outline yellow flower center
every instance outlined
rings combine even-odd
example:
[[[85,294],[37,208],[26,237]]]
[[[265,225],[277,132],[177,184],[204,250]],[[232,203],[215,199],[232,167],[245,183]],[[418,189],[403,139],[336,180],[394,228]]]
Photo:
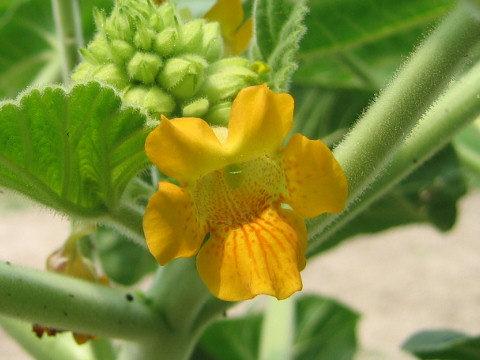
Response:
[[[282,193],[286,190],[285,178],[280,158],[269,155],[265,155],[259,158],[238,164],[233,164],[205,175],[197,181],[193,194],[194,200],[200,214],[205,215],[211,225],[220,225],[239,226],[258,218],[263,211],[273,203],[280,201]]]

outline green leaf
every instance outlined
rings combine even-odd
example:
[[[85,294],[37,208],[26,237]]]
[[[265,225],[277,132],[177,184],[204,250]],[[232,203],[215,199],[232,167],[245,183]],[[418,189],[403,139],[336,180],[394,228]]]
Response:
[[[415,334],[406,341],[402,346],[403,350],[410,352],[420,359],[424,360],[431,359],[460,360],[478,360],[480,357],[480,336],[472,337],[456,331],[448,330],[433,330],[431,331],[425,331]]]
[[[313,83],[336,87],[340,86],[357,87],[374,90],[382,86],[422,37],[421,35],[431,28],[431,24],[453,7],[454,2],[447,0],[419,0],[414,2],[406,0],[399,1],[389,0],[356,1],[352,0],[311,0],[310,11],[305,20],[308,30],[302,42],[298,58],[300,62],[299,70],[295,75],[295,81],[306,83]]]
[[[114,90],[94,82],[84,84],[76,84],[69,92],[59,87],[47,87],[43,90],[33,89],[23,95],[15,102],[4,102],[0,107],[0,185],[21,193],[32,199],[52,208],[68,214],[91,218],[104,215],[110,210],[115,209],[129,180],[149,164],[143,148],[147,130],[145,126],[146,116],[136,109],[122,106],[121,100]]]
[[[307,11],[306,0],[256,0],[254,4],[255,36],[256,47],[253,52],[260,54],[259,58],[255,55],[253,60],[261,60],[269,64],[273,71],[269,75],[269,84],[274,91],[287,91],[291,77],[297,66],[295,59],[296,54],[299,48],[299,42],[305,31],[305,27],[302,22]]]
[[[12,97],[29,85],[42,85],[57,81],[60,76],[60,57],[56,48],[55,27],[53,21],[50,1],[40,0],[29,0],[17,5],[16,11],[11,11],[9,15],[0,25],[0,98]]]
[[[353,311],[333,300],[313,295],[305,295],[296,300],[295,337],[293,349],[294,359],[299,360],[309,359],[316,360],[352,360],[356,349],[356,324],[359,316]],[[197,360],[255,360],[259,358],[259,340],[262,326],[263,316],[257,314],[239,318],[220,321],[213,324],[207,329],[203,335],[192,359]]]
[[[11,0],[11,5],[4,15],[0,15],[0,98],[12,98],[28,86],[40,86],[60,81],[61,76],[61,57],[58,51],[56,34],[51,5],[51,1],[45,0],[27,0],[15,1]],[[92,39],[95,28],[93,18],[93,6],[110,9],[113,5],[113,0],[83,0],[79,2],[85,41]]]
[[[450,230],[455,223],[457,215],[457,204],[459,200],[466,192],[466,186],[461,166],[451,144],[438,153],[383,197],[374,203],[333,235],[318,252],[326,250],[348,238],[361,233],[374,233],[386,230],[392,227],[415,223],[428,223],[443,231]]]
[[[158,266],[157,262],[149,252],[144,248],[134,243],[129,239],[110,229],[101,227],[91,238],[94,252],[98,255],[102,268],[107,276],[116,283],[127,286],[132,285],[139,281],[143,276],[154,271]]]

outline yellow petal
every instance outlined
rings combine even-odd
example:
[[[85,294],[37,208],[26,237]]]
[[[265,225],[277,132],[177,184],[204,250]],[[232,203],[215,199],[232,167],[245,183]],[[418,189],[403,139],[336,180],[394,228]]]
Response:
[[[227,39],[231,37],[238,27],[242,22],[244,15],[243,7],[241,0],[218,0],[215,4],[204,16],[204,18],[210,21],[217,21],[220,23],[222,34]]]
[[[283,299],[302,289],[302,283],[299,271],[305,267],[305,252],[307,240],[307,232],[303,220],[291,211],[287,210],[269,208],[263,212],[261,216],[250,223],[245,224],[239,228],[232,228],[225,225],[219,226],[211,231],[210,238],[201,249],[197,257],[197,265],[200,275],[207,286],[213,294],[221,299],[229,301],[237,301],[249,299],[259,294],[268,294]]]
[[[162,116],[162,122],[147,137],[145,146],[146,154],[152,161],[163,173],[184,183],[192,182],[207,173],[223,166],[226,160],[221,156],[224,150],[219,140],[210,126],[204,120],[197,118],[181,118],[170,120]]]
[[[272,153],[279,149],[286,135],[290,132],[293,122],[293,115],[294,103],[293,99],[289,94],[283,93],[279,94],[272,91],[265,85],[248,87],[241,90],[233,102],[232,107],[229,125],[229,134],[227,140],[227,146],[229,154],[236,155],[237,162],[246,161],[264,154]]]
[[[253,19],[249,18],[251,19],[246,20],[239,30],[235,33],[231,41],[231,47],[232,55],[239,55],[243,53],[246,49],[253,35]]]
[[[283,151],[283,156],[284,168],[287,184],[288,194],[285,200],[301,216],[305,218],[311,218],[326,212],[335,213],[341,212],[344,209],[348,191],[347,180],[340,166],[327,146],[319,140],[311,140],[300,134],[294,134]]]
[[[189,257],[195,255],[200,247],[207,232],[207,228],[204,220],[200,219],[190,194],[187,190],[183,188],[168,182],[159,182],[159,191],[153,195],[148,204],[143,220],[143,224],[147,245],[149,250],[159,263],[163,265],[174,258],[183,257]]]

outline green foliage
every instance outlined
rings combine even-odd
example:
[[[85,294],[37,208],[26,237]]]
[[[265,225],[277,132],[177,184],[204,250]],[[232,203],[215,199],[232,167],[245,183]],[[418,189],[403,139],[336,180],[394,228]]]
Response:
[[[14,97],[27,86],[34,85],[38,86],[58,82],[60,78],[61,64],[52,12],[51,1],[43,0],[13,0],[0,3],[0,98]],[[94,28],[93,23],[93,6],[101,8],[110,8],[113,0],[83,0],[79,2],[82,18],[84,40],[89,41],[93,35]],[[5,13],[1,8],[5,7]]]
[[[257,0],[254,4],[255,37],[254,60],[262,60],[268,64],[272,69],[268,82],[273,91],[285,91],[288,89],[292,73],[297,67],[295,57],[299,47],[299,42],[306,29],[303,23],[303,19],[307,11],[306,0]],[[260,58],[256,57],[258,52]]]
[[[387,230],[392,227],[416,223],[427,223],[435,226],[438,230],[445,231],[449,230],[454,226],[457,215],[457,202],[466,192],[466,186],[460,164],[452,147],[449,145],[390,191],[352,220],[344,227],[331,236],[316,252],[324,251],[353,236],[363,233],[375,233]]]
[[[469,185],[476,187],[480,187],[480,121],[476,121],[476,122],[461,132],[455,139],[453,143],[462,163],[465,165],[465,172]]]
[[[350,0],[311,0],[310,4],[311,8],[305,20],[308,30],[301,44],[299,55],[299,68],[294,77],[297,83],[305,83],[336,87],[354,87],[375,90],[382,86],[411,51],[424,33],[431,27],[431,23],[452,7],[453,2],[448,0],[422,0],[416,1],[374,0],[366,2]]]
[[[356,324],[358,320],[358,316],[355,312],[333,300],[312,295],[306,295],[296,300],[295,313],[295,330],[293,350],[295,360],[311,359],[316,360],[352,360],[356,347]],[[254,360],[258,358],[263,315],[258,314],[244,317],[224,320],[215,323],[208,328],[202,337],[195,354],[192,360],[221,360],[225,359],[238,360]]]
[[[432,330],[430,331],[425,331],[415,334],[406,341],[402,346],[403,350],[410,352],[418,358],[424,360],[436,359],[455,360],[476,360],[480,358],[480,336],[472,337],[456,331],[448,330]]]
[[[154,271],[158,266],[157,262],[149,252],[144,248],[134,243],[129,239],[108,228],[101,228],[90,237],[93,244],[93,250],[99,258],[103,270],[110,280],[122,285],[132,285],[139,281],[144,276],[149,273]]]
[[[77,84],[69,92],[59,87],[48,87],[42,90],[34,89],[22,95],[17,102],[4,102],[0,108],[0,185],[19,192],[43,204],[68,214],[86,217],[97,217],[116,207],[129,180],[148,164],[143,145],[147,132],[145,128],[146,116],[134,108],[123,108],[121,100],[111,88],[103,87],[96,82],[85,84]]]

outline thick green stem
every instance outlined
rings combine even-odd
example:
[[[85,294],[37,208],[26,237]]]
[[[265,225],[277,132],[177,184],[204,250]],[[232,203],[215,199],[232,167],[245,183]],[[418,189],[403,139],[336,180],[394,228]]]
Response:
[[[480,22],[470,15],[467,8],[460,4],[439,26],[418,49],[392,82],[380,95],[375,102],[361,118],[352,130],[334,151],[336,158],[340,162],[349,182],[349,194],[347,206],[353,204],[384,170],[399,146],[432,103],[445,88],[459,67],[466,59],[470,49],[480,40]],[[337,215],[325,215],[310,222],[310,233],[313,239],[336,219]]]
[[[344,213],[340,214],[336,222],[328,228],[316,238],[314,244],[309,248],[308,255],[312,256],[337,244],[333,241],[329,241],[330,237],[350,220],[386,193],[452,139],[458,131],[476,119],[480,116],[480,62],[466,74],[449,89],[427,113],[393,158],[387,169],[364,193],[360,200],[351,205]]]
[[[34,358],[38,360],[95,360],[89,346],[79,346],[75,343],[71,334],[61,334],[54,337],[46,337],[39,339],[32,330],[32,325],[21,321],[6,317],[0,317],[0,324],[11,337],[16,340],[18,344]]]
[[[68,86],[71,71],[80,60],[79,47],[83,45],[83,38],[82,34],[78,0],[51,0],[57,36],[58,45],[62,63],[62,75],[64,84]]]
[[[235,303],[221,301],[213,297],[199,277],[194,259],[176,259],[164,268],[160,269],[150,289],[146,294],[153,308],[160,312],[169,329],[168,335],[159,342],[148,344],[130,344],[123,349],[120,360],[128,360],[134,358],[145,360],[187,360],[194,348],[196,342],[204,329],[208,324],[221,316],[226,309]]]
[[[261,339],[259,360],[289,360],[293,359],[293,351],[292,353],[295,327],[295,303],[293,298],[286,299],[280,301],[274,298],[272,298],[266,311],[262,326],[262,330]]]
[[[118,338],[139,341],[147,341],[159,337],[168,330],[163,319],[148,306],[142,299],[135,297],[131,300],[124,291],[52,273],[43,272],[6,263],[0,262],[0,314],[53,328],[71,330],[79,333],[95,335],[101,337]]]

